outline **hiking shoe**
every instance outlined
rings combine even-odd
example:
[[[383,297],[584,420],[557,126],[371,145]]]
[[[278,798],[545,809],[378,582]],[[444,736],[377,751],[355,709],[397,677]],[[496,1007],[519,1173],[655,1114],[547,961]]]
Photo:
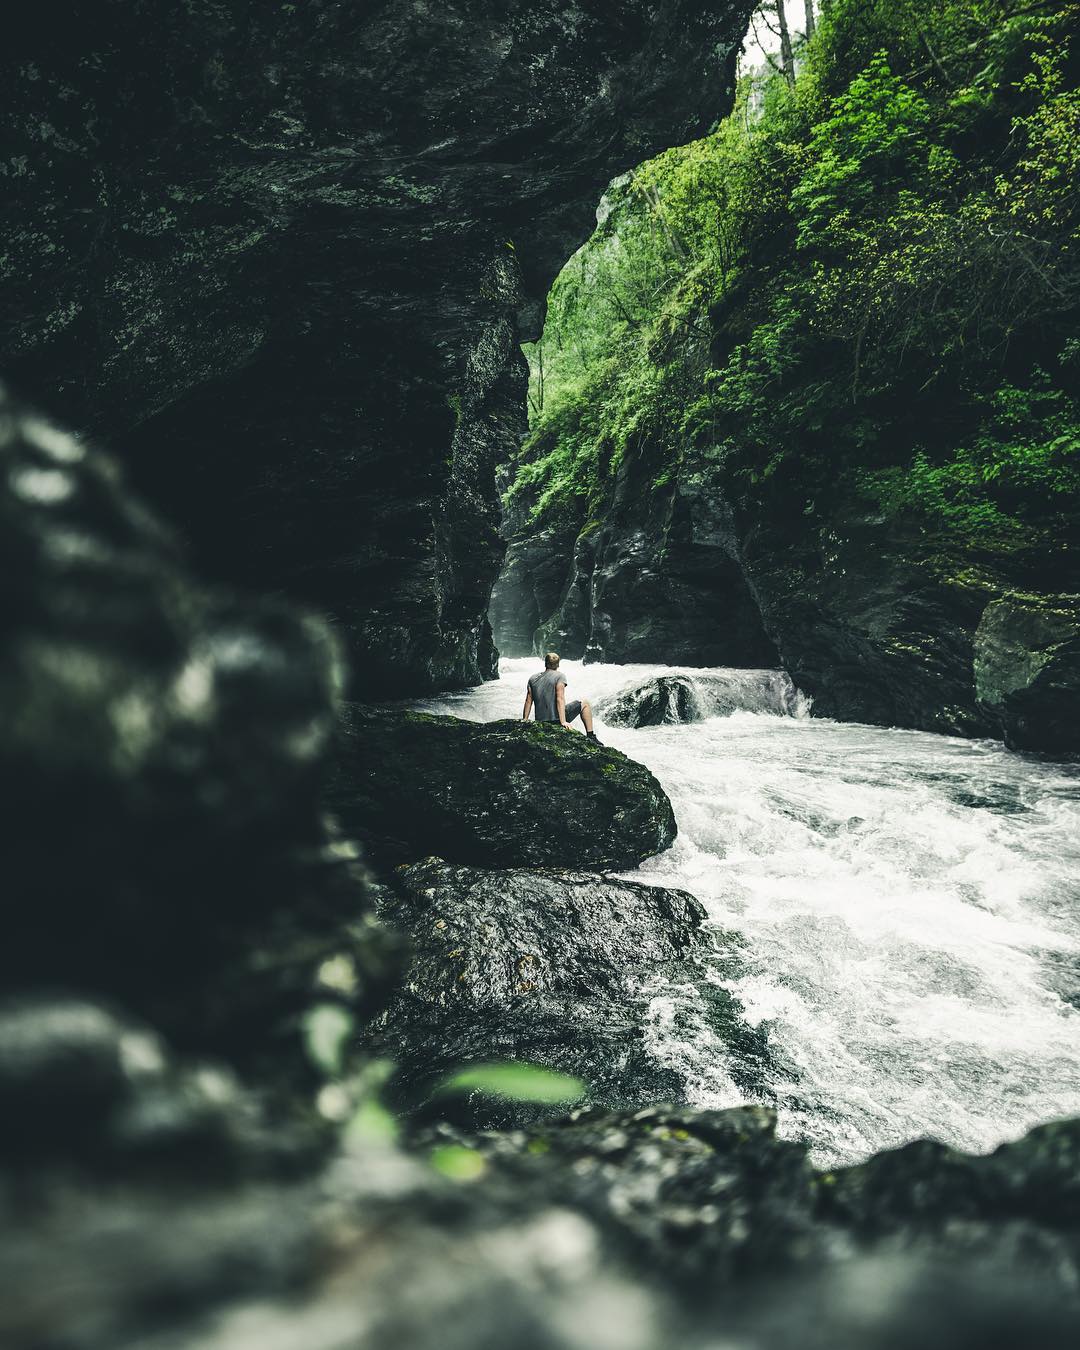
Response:
[[[598,746],[602,744],[597,738],[594,731],[586,732],[586,736],[589,741]]]

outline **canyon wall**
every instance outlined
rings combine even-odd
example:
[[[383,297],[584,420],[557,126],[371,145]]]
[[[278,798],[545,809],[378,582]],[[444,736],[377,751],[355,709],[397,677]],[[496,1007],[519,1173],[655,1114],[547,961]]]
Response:
[[[414,692],[477,682],[492,674],[495,655],[485,611],[502,554],[495,474],[522,434],[526,373],[518,342],[539,332],[547,289],[566,257],[588,234],[597,197],[612,175],[704,130],[731,106],[733,63],[749,9],[744,0],[632,0],[614,7],[592,0],[310,3],[269,7],[246,0],[197,0],[165,10],[147,0],[81,1],[56,14],[40,6],[4,54],[7,139],[0,162],[7,187],[0,220],[0,281],[8,301],[0,334],[0,370],[17,392],[121,456],[135,485],[184,534],[202,574],[297,601],[328,616],[345,643],[358,695]]]

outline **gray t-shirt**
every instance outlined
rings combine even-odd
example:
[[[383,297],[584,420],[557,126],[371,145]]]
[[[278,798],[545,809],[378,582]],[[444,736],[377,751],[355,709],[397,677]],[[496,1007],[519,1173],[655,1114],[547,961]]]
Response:
[[[532,694],[534,706],[534,714],[537,721],[559,722],[556,699],[558,686],[567,684],[566,678],[560,670],[545,670],[531,677],[528,682],[528,687]]]

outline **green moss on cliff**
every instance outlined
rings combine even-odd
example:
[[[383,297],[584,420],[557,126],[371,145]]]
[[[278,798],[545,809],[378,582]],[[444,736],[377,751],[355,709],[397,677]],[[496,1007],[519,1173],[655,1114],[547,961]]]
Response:
[[[599,516],[610,481],[627,452],[650,455],[653,487],[665,487],[687,470],[687,449],[708,450],[711,481],[731,499],[758,512],[806,515],[808,529],[820,528],[838,496],[911,523],[930,557],[951,568],[981,558],[995,568],[1080,571],[1075,541],[1080,510],[1080,348],[1075,337],[1080,281],[1080,102],[1076,4],[1016,11],[1002,0],[935,0],[929,4],[835,0],[806,51],[794,90],[778,78],[744,78],[735,112],[706,139],[664,154],[612,187],[597,232],[556,281],[543,342],[533,349],[532,428],[509,496],[535,518]]]

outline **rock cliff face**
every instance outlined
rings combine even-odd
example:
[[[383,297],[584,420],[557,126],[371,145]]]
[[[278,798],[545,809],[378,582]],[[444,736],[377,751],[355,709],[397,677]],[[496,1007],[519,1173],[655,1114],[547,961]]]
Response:
[[[1075,712],[1080,679],[1080,578],[1074,551],[1035,545],[1005,556],[930,534],[924,523],[897,513],[889,515],[851,486],[824,486],[811,505],[789,462],[769,476],[732,472],[731,449],[683,438],[676,453],[641,434],[629,437],[615,474],[601,479],[586,508],[565,505],[531,520],[542,488],[535,486],[514,493],[505,526],[511,543],[490,607],[497,643],[511,655],[552,648],[571,658],[697,666],[783,666],[820,714],[837,719],[963,735],[1003,737],[1011,748],[1062,754],[1080,753],[1080,719]],[[611,194],[612,207],[589,247],[602,248],[642,207],[624,194]],[[685,369],[702,377],[707,353],[694,347],[685,354]],[[525,449],[538,460],[558,448],[543,433]],[[728,342],[713,315],[715,346]]]
[[[874,515],[865,502],[839,497],[821,505],[812,521],[785,501],[782,482],[755,500],[735,498],[720,459],[688,446],[672,482],[653,492],[626,493],[622,479],[647,479],[652,471],[648,445],[630,448],[625,467],[597,512],[603,524],[572,522],[536,529],[519,515],[492,608],[497,640],[513,653],[552,647],[570,657],[692,665],[783,666],[822,716],[952,734],[999,736],[1017,750],[1080,753],[1080,718],[1076,713],[1080,674],[1080,602],[1070,575],[1006,575],[977,558],[955,557],[944,567],[915,525]]]
[[[790,508],[781,481],[762,494],[736,497],[730,514],[734,524],[732,550],[759,605],[762,621],[797,686],[813,696],[815,712],[843,719],[954,734],[1002,737],[1011,748],[1065,754],[1080,752],[1080,720],[1071,712],[1080,679],[1080,611],[1077,596],[1059,589],[1076,587],[1080,579],[1046,555],[1024,565],[988,558],[954,543],[945,550],[912,520],[883,517],[861,499],[839,492],[817,506],[812,518]],[[731,487],[719,463],[711,471],[715,496],[722,500]]]
[[[510,656],[553,648],[570,659],[765,668],[777,664],[776,642],[765,632],[755,599],[732,549],[732,524],[706,476],[686,473],[658,488],[653,483],[660,469],[646,444],[627,454],[595,518],[564,521],[538,528],[528,519],[528,499],[511,510],[506,526],[510,541],[505,564],[493,593],[491,616],[499,649]]]
[[[0,279],[7,301],[0,336],[0,371],[35,402],[124,456],[137,484],[189,537],[205,574],[298,599],[330,616],[350,653],[357,691],[406,693],[478,681],[490,675],[495,657],[485,613],[501,555],[494,473],[518,439],[525,396],[520,334],[537,334],[545,293],[559,266],[588,232],[596,199],[612,175],[700,131],[730,106],[732,53],[746,25],[746,0],[540,0],[423,2],[327,0],[273,7],[244,0],[195,0],[163,10],[151,0],[74,0],[58,24],[46,4],[9,35],[3,60],[6,140],[0,165],[7,186],[0,221]]]

